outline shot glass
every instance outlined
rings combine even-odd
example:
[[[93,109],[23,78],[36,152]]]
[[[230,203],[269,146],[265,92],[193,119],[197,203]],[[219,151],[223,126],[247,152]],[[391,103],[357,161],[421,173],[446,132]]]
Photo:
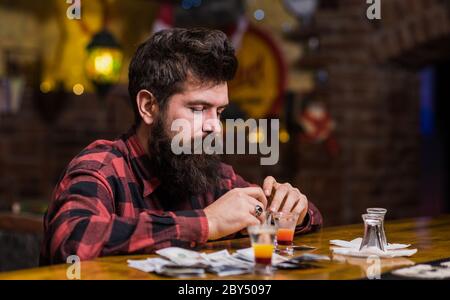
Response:
[[[287,213],[283,212],[272,212],[272,218],[277,228],[276,243],[276,248],[277,252],[288,255],[293,255],[294,250],[293,249],[293,241],[295,228],[300,214],[291,212]]]
[[[254,269],[256,274],[271,275],[273,274],[272,261],[272,255],[274,251],[275,245],[276,227],[271,225],[264,224],[247,227],[247,230],[249,234],[253,250],[254,251],[255,267]]]
[[[360,251],[367,249],[375,249],[380,250],[384,252],[385,248],[382,239],[382,220],[379,215],[371,214],[363,214],[362,217],[364,221],[364,236],[360,246]]]
[[[367,208],[367,213],[370,214],[379,216],[381,220],[381,235],[382,241],[384,248],[387,248],[388,244],[385,232],[384,226],[384,222],[385,216],[387,212],[387,209],[383,208]]]

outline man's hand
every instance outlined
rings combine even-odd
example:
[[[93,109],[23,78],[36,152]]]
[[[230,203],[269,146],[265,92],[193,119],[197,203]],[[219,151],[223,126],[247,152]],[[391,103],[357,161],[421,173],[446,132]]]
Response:
[[[208,239],[215,240],[233,233],[252,225],[255,225],[264,222],[265,213],[258,217],[255,216],[255,208],[258,204],[265,210],[267,204],[267,200],[261,188],[257,187],[249,187],[245,188],[236,188],[229,191],[203,210],[208,220],[209,232]]]
[[[272,194],[270,206],[268,207],[268,211],[276,212],[280,211],[285,212],[295,212],[299,214],[299,218],[296,224],[301,224],[305,217],[308,210],[308,201],[306,196],[300,192],[300,190],[291,186],[289,183],[278,183],[271,175],[265,178],[263,185],[263,189],[266,196],[270,197]]]

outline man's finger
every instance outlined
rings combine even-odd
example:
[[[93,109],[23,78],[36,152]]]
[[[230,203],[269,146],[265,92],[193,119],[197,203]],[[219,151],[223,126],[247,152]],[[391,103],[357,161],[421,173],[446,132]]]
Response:
[[[274,187],[274,185],[276,182],[275,178],[271,176],[267,176],[264,180],[263,185],[264,194],[268,197],[270,196]]]
[[[247,188],[243,188],[240,190],[249,196],[250,196],[256,199],[263,204],[264,204],[264,209],[267,205],[267,199],[264,193],[260,187],[245,187]]]
[[[293,191],[291,189],[288,194],[282,209],[282,212],[288,213],[292,211],[292,210],[296,205],[299,201],[299,195]]]
[[[247,201],[249,204],[249,213],[253,216],[260,220],[261,223],[264,223],[266,218],[265,207],[261,202],[252,197],[248,196]],[[263,212],[260,216],[256,216],[256,206],[258,205],[262,206],[264,211]]]
[[[245,228],[241,230],[240,233],[240,234],[244,236],[248,236],[248,233],[247,228]]]
[[[261,221],[259,219],[252,215],[249,215],[248,218],[247,222],[248,226],[256,225],[260,225],[261,223]]]
[[[265,204],[261,202],[257,199],[251,196],[247,195],[246,198],[247,201],[251,210],[251,211],[254,216],[255,208],[257,205],[261,206],[265,211],[266,207]]]
[[[308,202],[306,196],[302,195],[302,196],[294,208],[293,211],[299,214],[299,218],[297,222],[297,224],[301,223],[305,217],[307,212],[308,212]]]
[[[281,207],[282,203],[288,192],[288,188],[287,187],[283,185],[280,185],[276,188],[274,196],[271,203],[270,208],[271,211],[275,212],[279,211],[280,207]]]

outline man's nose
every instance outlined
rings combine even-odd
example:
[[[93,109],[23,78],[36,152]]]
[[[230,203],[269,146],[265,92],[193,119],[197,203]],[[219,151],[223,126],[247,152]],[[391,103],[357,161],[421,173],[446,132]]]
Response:
[[[203,131],[209,133],[220,133],[221,131],[221,126],[220,119],[217,117],[212,117],[210,118],[205,120],[203,124]]]

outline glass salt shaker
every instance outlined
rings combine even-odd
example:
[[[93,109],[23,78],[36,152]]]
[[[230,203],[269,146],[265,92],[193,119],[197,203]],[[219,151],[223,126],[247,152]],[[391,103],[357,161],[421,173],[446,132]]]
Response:
[[[362,217],[364,221],[364,236],[360,247],[360,251],[367,248],[375,248],[380,250],[384,252],[385,248],[382,239],[381,228],[382,222],[380,216],[373,214],[363,214]]]
[[[385,232],[384,226],[384,222],[385,216],[387,212],[387,209],[381,208],[367,208],[367,213],[370,214],[378,215],[381,219],[381,230],[382,240],[385,250],[387,247],[388,243]]]

